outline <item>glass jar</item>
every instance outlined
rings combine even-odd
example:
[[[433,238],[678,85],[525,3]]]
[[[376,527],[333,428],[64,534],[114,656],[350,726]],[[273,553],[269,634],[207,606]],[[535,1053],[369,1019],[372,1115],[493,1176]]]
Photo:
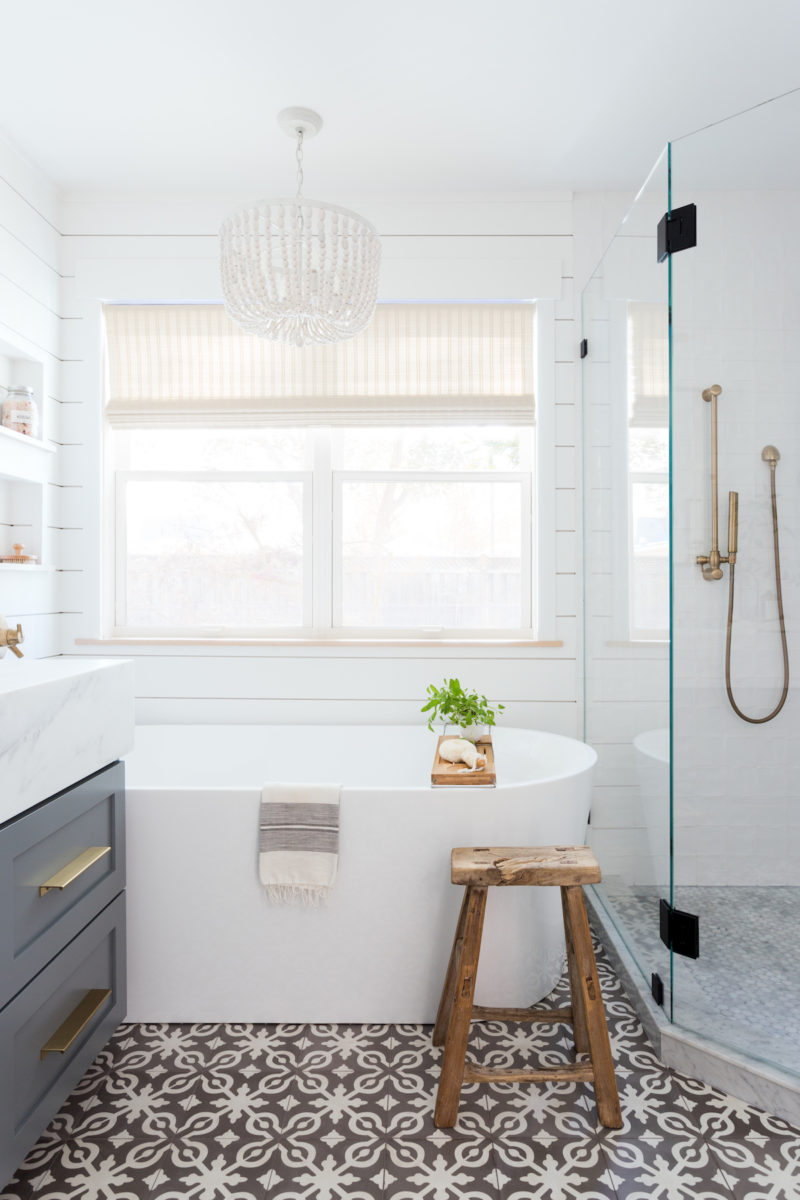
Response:
[[[35,438],[39,436],[39,414],[38,407],[33,397],[33,389],[26,386],[12,386],[7,389],[7,395],[2,405],[2,425],[12,430]]]

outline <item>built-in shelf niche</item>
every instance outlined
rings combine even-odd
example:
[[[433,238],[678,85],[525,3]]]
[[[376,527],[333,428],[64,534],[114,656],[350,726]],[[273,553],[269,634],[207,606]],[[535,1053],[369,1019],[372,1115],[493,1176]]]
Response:
[[[0,425],[0,557],[13,554],[13,543],[22,543],[25,553],[40,559],[38,563],[0,563],[0,570],[27,573],[51,569],[49,564],[41,562],[44,546],[45,508],[45,490],[56,448],[47,438],[47,412],[44,400],[45,363],[5,340],[0,338],[0,403],[5,400],[8,387],[25,386],[32,388],[39,413],[39,438],[34,438]]]
[[[40,558],[42,551],[43,501],[41,484],[0,478],[0,557],[14,553],[12,547],[14,543],[21,543],[24,547],[23,553]],[[29,564],[0,564],[23,569]]]
[[[45,428],[46,414],[43,391],[44,377],[44,365],[42,361],[23,353],[8,342],[0,338],[0,401],[5,400],[7,387],[25,386],[33,388],[33,396],[39,412],[39,439],[46,441],[47,432]]]

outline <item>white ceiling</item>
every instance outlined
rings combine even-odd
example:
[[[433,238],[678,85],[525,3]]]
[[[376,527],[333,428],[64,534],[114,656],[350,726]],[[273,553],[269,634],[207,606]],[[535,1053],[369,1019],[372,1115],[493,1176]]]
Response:
[[[326,128],[306,149],[306,195],[324,197],[525,193],[544,189],[631,188],[640,183],[665,141],[800,85],[800,2],[793,0],[608,0],[282,0],[0,0],[0,130],[66,193],[294,193],[293,146],[278,129],[274,114],[287,104],[313,107],[322,113]]]

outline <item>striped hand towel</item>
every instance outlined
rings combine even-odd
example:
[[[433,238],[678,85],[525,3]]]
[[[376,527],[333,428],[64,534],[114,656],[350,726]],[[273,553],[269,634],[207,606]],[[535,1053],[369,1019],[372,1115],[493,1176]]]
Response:
[[[260,810],[259,877],[268,898],[277,903],[299,900],[308,905],[315,905],[327,897],[336,877],[338,861],[340,785],[293,784],[270,784],[263,787]]]

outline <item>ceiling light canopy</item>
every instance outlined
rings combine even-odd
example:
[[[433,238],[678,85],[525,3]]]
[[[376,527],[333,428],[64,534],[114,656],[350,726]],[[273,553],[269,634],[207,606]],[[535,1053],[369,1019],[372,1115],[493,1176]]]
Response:
[[[379,236],[371,223],[348,209],[303,198],[303,142],[319,133],[323,121],[317,113],[303,108],[288,108],[279,113],[278,120],[284,132],[296,139],[297,191],[293,198],[263,199],[245,207],[228,217],[220,227],[221,279],[226,311],[244,331],[295,346],[346,341],[359,333],[371,322],[377,299],[381,248]]]

